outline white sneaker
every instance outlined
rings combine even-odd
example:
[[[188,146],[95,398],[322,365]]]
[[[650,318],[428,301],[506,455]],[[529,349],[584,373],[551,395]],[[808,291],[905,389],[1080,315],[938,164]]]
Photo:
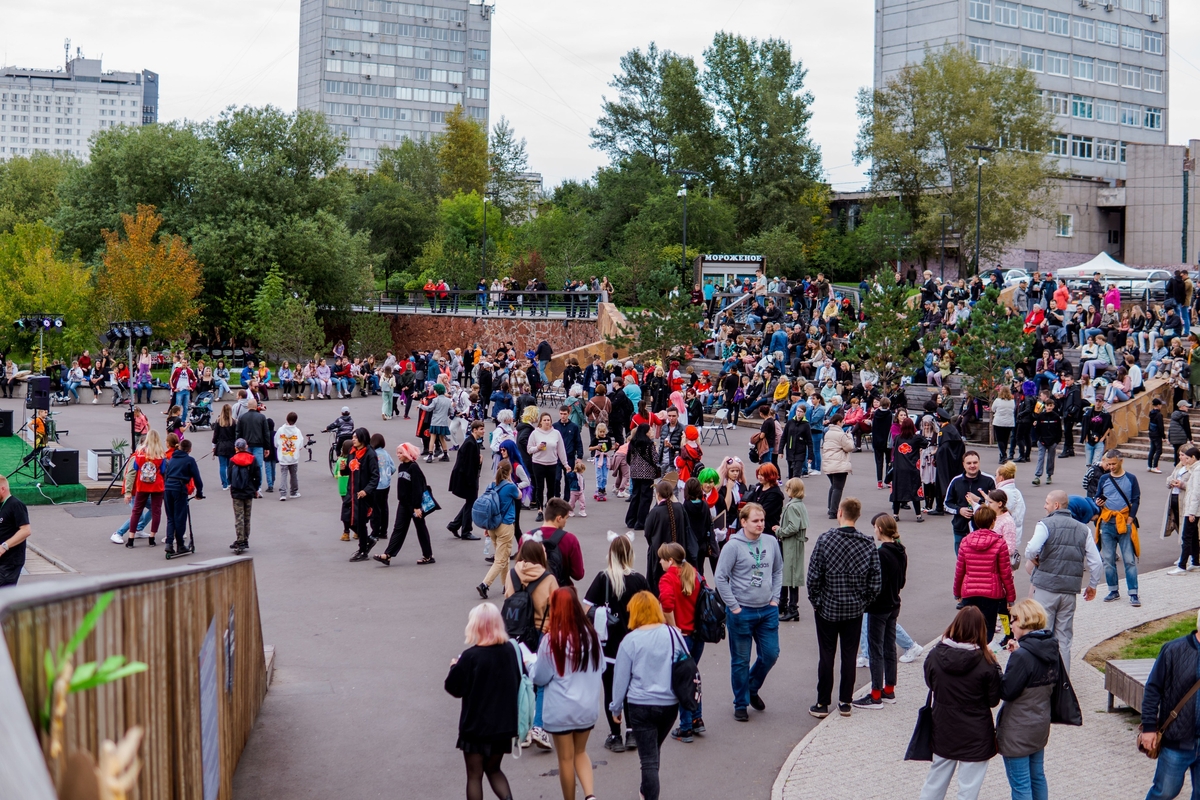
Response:
[[[140,530],[135,533],[135,538],[142,538],[147,539],[152,538],[152,534],[147,532],[144,530]]]
[[[586,518],[587,514],[586,510],[582,510],[579,512],[579,516],[582,517]]]
[[[903,663],[910,663],[922,654],[924,646],[914,643],[914,645],[910,648],[900,657],[899,661]]]
[[[281,494],[279,498],[280,501],[286,501],[288,498],[286,494]]]
[[[549,735],[541,728],[533,727],[530,732],[533,743],[538,747],[545,750],[552,750],[552,741]]]
[[[302,496],[297,492],[290,494],[290,497],[294,499],[299,498]]]
[[[1187,573],[1187,569],[1181,569],[1176,565],[1169,569],[1166,574],[1172,576],[1183,575]]]
[[[570,511],[569,512],[569,517],[572,517],[576,516],[576,512],[572,510]]]
[[[125,540],[123,536],[114,532],[110,537],[110,541],[117,544],[123,544]]]
[[[732,430],[736,428],[735,424],[730,423],[725,426],[727,430]]]
[[[856,666],[861,668],[865,667],[869,667],[869,658],[861,656],[857,658]]]
[[[94,397],[92,402],[93,404],[97,404],[98,402],[98,398]]]

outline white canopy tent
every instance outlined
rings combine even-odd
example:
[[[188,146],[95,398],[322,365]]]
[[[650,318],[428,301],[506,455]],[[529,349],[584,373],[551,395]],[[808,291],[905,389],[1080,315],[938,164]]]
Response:
[[[1057,270],[1057,276],[1063,278],[1090,278],[1094,273],[1098,273],[1107,278],[1121,278],[1144,279],[1148,277],[1148,270],[1138,269],[1126,266],[1112,258],[1109,254],[1102,252],[1086,263],[1073,267]]]

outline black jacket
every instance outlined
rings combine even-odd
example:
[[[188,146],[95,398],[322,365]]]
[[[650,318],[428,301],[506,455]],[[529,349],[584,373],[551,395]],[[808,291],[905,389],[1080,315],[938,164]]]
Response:
[[[651,589],[657,597],[659,580],[664,574],[659,562],[658,549],[662,544],[674,542],[682,545],[690,562],[695,562],[699,549],[699,544],[692,532],[683,506],[673,501],[655,504],[647,514],[644,529],[644,535],[648,545],[647,566],[647,579],[650,583]]]
[[[1046,411],[1034,415],[1033,436],[1036,441],[1047,446],[1059,444],[1062,437],[1062,422],[1055,411]]]
[[[410,509],[420,508],[422,497],[428,485],[418,462],[398,463],[396,475],[392,476],[399,507]]]
[[[689,501],[683,503],[684,510],[690,532],[697,542],[698,551],[693,562],[689,556],[689,560],[699,571],[704,560],[708,555],[719,553],[719,546],[713,535],[713,516],[705,500]]]
[[[1200,645],[1196,638],[1196,630],[1187,635],[1171,641],[1164,645],[1156,659],[1146,684],[1141,712],[1143,732],[1157,732],[1176,705],[1197,680],[1197,663],[1200,658]],[[1195,698],[1184,706],[1175,720],[1163,733],[1162,746],[1191,751],[1200,733],[1195,713]]]
[[[516,651],[510,642],[488,646],[473,646],[461,653],[445,679],[444,689],[451,695],[462,700],[459,723],[459,743],[513,738],[517,736],[518,701],[521,670]]]
[[[992,710],[1001,700],[1002,677],[999,665],[988,661],[979,649],[965,649],[960,645],[943,641],[936,646],[926,659],[924,669],[926,685],[933,691],[932,728],[932,749],[934,754],[947,759],[972,762],[988,761],[997,753]]]
[[[458,451],[456,460],[450,476],[448,488],[452,494],[465,500],[477,498],[479,493],[479,481],[482,465],[480,458],[480,444],[475,440],[474,436],[468,435]]]
[[[238,436],[236,423],[226,426],[219,425],[214,421],[212,428],[212,442],[215,456],[229,458],[236,452],[234,444]]]
[[[247,410],[238,419],[236,428],[237,438],[241,438],[246,440],[248,448],[267,448],[270,443],[269,427],[265,416],[256,410]]]
[[[764,534],[776,536],[774,528],[778,526],[781,520],[785,499],[782,490],[777,483],[766,490],[760,483],[749,494],[742,499],[746,502],[754,502],[759,504],[763,507],[765,519]]]
[[[961,538],[969,533],[973,528],[971,522],[965,517],[958,513],[960,508],[969,505],[966,496],[970,492],[980,497],[996,488],[994,479],[980,471],[974,478],[970,478],[964,473],[954,478],[947,489],[944,504],[947,512],[953,514],[952,526],[955,535]]]
[[[876,408],[872,416],[871,423],[871,433],[872,449],[879,450],[886,448],[893,420],[893,413],[891,409]]]
[[[898,542],[885,542],[877,550],[879,556],[881,576],[881,590],[867,607],[867,613],[885,615],[899,610],[901,604],[900,593],[906,582],[907,558],[904,546]]]
[[[1165,423],[1161,409],[1155,408],[1149,412],[1149,421],[1148,434],[1149,438],[1160,440],[1164,438],[1165,430]]]
[[[1084,413],[1082,423],[1080,439],[1080,444],[1097,444],[1112,427],[1111,416],[1107,411],[1093,410]]]
[[[538,361],[548,361],[552,359],[553,355],[553,350],[550,344],[545,339],[538,344],[535,355]]]

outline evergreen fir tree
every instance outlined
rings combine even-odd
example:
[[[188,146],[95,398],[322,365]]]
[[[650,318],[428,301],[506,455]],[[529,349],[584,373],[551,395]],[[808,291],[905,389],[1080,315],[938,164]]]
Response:
[[[972,397],[990,398],[1001,381],[1006,368],[1015,368],[1029,357],[1033,342],[1033,335],[1024,333],[1022,318],[1016,314],[1008,314],[1005,305],[1000,302],[998,290],[988,287],[971,310],[965,330],[951,339],[957,366],[961,372],[964,390]]]
[[[919,322],[921,314],[920,305],[907,287],[897,284],[892,269],[883,268],[877,277],[878,286],[870,289],[860,300],[865,320],[864,326],[855,332],[851,352],[854,362],[862,364],[865,370],[876,373],[883,384],[900,375],[910,373],[913,367],[914,355],[918,351]]]

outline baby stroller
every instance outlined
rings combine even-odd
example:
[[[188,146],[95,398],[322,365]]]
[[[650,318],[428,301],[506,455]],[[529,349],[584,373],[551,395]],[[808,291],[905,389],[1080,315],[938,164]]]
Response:
[[[188,412],[188,423],[190,430],[194,431],[211,429],[211,419],[213,396],[211,390],[198,395]]]

